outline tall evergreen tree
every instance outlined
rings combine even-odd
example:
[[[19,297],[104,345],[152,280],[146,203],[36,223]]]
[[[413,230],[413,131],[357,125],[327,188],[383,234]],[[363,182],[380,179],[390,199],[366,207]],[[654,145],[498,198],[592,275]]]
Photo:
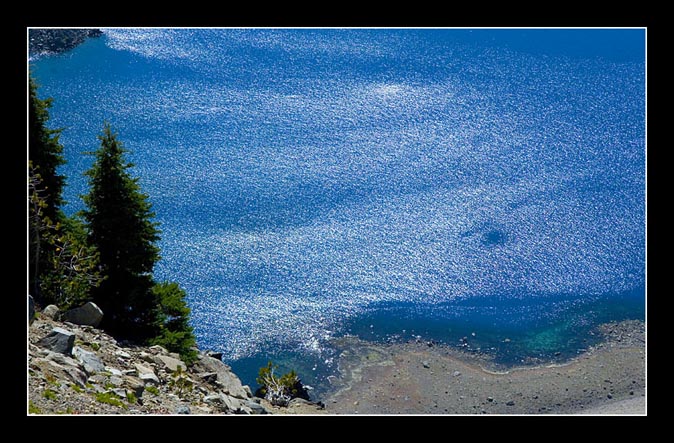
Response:
[[[62,203],[62,192],[65,181],[64,176],[57,173],[57,168],[65,163],[62,153],[63,147],[59,141],[61,130],[53,130],[46,127],[49,119],[49,109],[53,103],[51,98],[42,100],[37,97],[37,85],[31,77],[29,83],[29,160],[35,169],[36,173],[41,176],[45,202],[44,215],[49,218],[52,222],[56,223],[61,215],[59,211]]]
[[[65,181],[64,176],[57,174],[57,168],[65,162],[62,155],[63,148],[59,141],[60,130],[51,130],[47,126],[52,99],[40,100],[37,95],[37,86],[33,79],[29,78],[28,116],[29,122],[29,159],[31,180],[38,179],[41,204],[39,210],[39,217],[34,212],[35,206],[31,204],[29,239],[29,273],[30,289],[35,297],[42,301],[49,301],[40,291],[40,276],[50,274],[51,264],[55,249],[53,243],[45,241],[45,236],[52,235],[64,218],[60,208],[62,201],[62,191]],[[32,194],[37,188],[31,185],[31,197],[38,194]]]
[[[154,282],[152,276],[153,267],[159,259],[159,249],[155,244],[159,239],[158,225],[151,220],[154,216],[147,195],[141,192],[137,178],[132,178],[128,170],[134,165],[125,161],[124,155],[126,151],[107,123],[100,138],[100,148],[94,153],[95,161],[91,169],[86,172],[90,182],[90,193],[83,197],[87,207],[82,214],[88,225],[89,242],[98,248],[104,281],[92,291],[94,300],[105,313],[102,327],[117,336],[137,340],[145,340],[158,336],[158,295],[152,289]]]

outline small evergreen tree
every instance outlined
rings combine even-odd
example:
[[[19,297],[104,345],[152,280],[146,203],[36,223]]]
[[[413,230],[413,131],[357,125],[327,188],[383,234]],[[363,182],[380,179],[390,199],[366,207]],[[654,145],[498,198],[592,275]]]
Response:
[[[155,244],[159,239],[159,233],[147,195],[141,192],[137,179],[130,176],[129,170],[133,165],[124,160],[125,150],[107,123],[100,138],[100,148],[94,153],[95,161],[91,169],[86,172],[90,182],[90,193],[83,197],[87,208],[81,213],[88,224],[88,239],[99,251],[102,270],[105,279],[93,292],[94,301],[99,305],[105,314],[101,326],[116,336],[143,341],[158,336],[158,295],[152,289],[154,282],[152,276],[153,267],[159,259],[159,249]]]
[[[34,293],[40,293],[42,302],[58,304],[64,310],[83,303],[90,298],[90,288],[98,286],[101,280],[98,270],[98,252],[86,242],[86,235],[82,222],[72,217],[60,216],[62,221],[54,223],[45,214],[47,203],[44,197],[46,193],[43,187],[41,174],[36,173],[33,163],[29,161],[29,219],[34,251],[31,260],[33,266],[37,266],[41,251],[49,250],[49,260],[39,273],[35,270],[36,277]]]
[[[159,311],[158,315],[159,329],[159,335],[152,340],[152,344],[157,344],[162,346],[168,350],[180,354],[183,361],[188,364],[192,364],[196,360],[197,354],[193,347],[197,345],[193,333],[193,329],[189,324],[189,320],[190,310],[185,301],[186,293],[177,283],[168,282],[154,284],[153,291],[159,302]]]

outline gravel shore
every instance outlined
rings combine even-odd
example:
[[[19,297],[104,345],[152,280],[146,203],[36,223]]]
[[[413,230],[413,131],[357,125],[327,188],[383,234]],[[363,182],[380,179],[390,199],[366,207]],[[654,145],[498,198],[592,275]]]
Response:
[[[326,400],[326,413],[331,414],[645,414],[645,329],[642,321],[625,321],[603,325],[597,330],[605,337],[603,342],[568,362],[531,367],[511,368],[505,371],[494,366],[487,359],[470,355],[447,346],[422,343],[374,344],[351,337],[342,339],[340,345],[344,350],[340,359],[341,376],[332,381],[335,393]]]

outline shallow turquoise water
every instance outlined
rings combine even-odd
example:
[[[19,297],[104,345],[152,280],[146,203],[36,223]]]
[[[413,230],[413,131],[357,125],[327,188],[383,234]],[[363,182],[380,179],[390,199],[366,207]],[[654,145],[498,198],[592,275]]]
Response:
[[[335,369],[331,338],[348,333],[379,340],[417,335],[455,344],[465,335],[471,345],[494,353],[504,362],[515,363],[529,357],[571,355],[586,346],[587,331],[602,320],[644,317],[645,275],[645,73],[642,31],[296,30],[109,30],[68,54],[39,58],[31,63],[42,96],[53,96],[52,123],[65,129],[61,138],[66,148],[69,212],[82,208],[78,196],[87,190],[82,174],[91,162],[82,152],[94,150],[104,120],[110,121],[128,148],[142,187],[150,196],[162,228],[162,261],[155,270],[158,277],[178,281],[187,289],[199,346],[220,350],[249,384],[265,358],[285,359],[314,384]]]

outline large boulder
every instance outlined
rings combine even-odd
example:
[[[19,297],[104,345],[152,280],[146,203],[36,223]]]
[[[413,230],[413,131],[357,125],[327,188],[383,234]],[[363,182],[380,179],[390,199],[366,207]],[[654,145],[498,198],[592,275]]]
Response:
[[[33,321],[35,316],[35,306],[33,297],[30,295],[28,295],[28,308],[29,308],[28,312],[28,316],[29,324],[32,324]]]
[[[51,304],[44,308],[41,314],[45,317],[52,319],[56,319],[60,311],[58,307],[58,306]]]
[[[73,355],[82,365],[87,374],[91,375],[96,373],[105,371],[105,366],[101,359],[93,352],[87,351],[81,348],[76,346],[72,350]]]
[[[62,317],[62,321],[67,321],[79,325],[83,325],[95,327],[98,327],[103,317],[103,312],[94,302],[88,302],[77,308],[72,309],[64,313]]]
[[[38,345],[48,350],[67,355],[71,355],[75,339],[75,334],[62,328],[54,327],[50,333],[39,341]]]
[[[223,391],[233,397],[244,399],[251,397],[250,390],[247,391],[243,386],[239,378],[232,372],[230,367],[221,361],[206,355],[202,354],[197,362],[193,365],[193,370],[198,373],[217,373],[216,385],[220,386]]]

